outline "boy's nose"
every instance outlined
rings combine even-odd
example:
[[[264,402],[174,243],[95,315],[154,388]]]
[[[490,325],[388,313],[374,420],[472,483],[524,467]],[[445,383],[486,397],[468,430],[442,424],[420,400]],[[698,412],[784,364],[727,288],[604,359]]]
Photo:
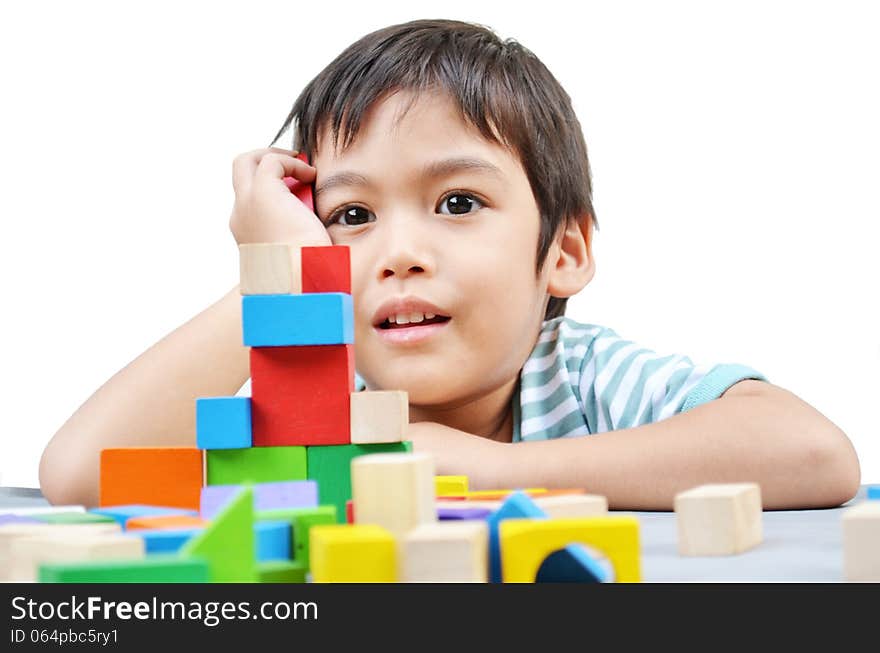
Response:
[[[406,278],[414,274],[424,273],[429,274],[433,273],[435,268],[435,261],[433,251],[426,238],[427,234],[416,233],[412,230],[405,230],[399,227],[396,232],[386,233],[379,246],[381,253],[378,259],[380,263],[380,279],[396,276],[400,278]]]

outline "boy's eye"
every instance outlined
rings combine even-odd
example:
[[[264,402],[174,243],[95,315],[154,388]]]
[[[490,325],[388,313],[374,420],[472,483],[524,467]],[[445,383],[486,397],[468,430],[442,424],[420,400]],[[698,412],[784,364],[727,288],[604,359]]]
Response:
[[[450,215],[464,215],[483,206],[479,199],[468,193],[455,192],[447,195],[441,200],[438,206],[438,210],[441,214]],[[326,224],[326,227],[338,222],[344,226],[354,227],[363,225],[371,221],[370,217],[376,218],[371,211],[362,206],[350,205],[333,213]],[[441,209],[444,205],[448,206],[448,213]]]
[[[470,212],[473,207],[474,203],[482,207],[482,203],[475,197],[466,193],[456,192],[448,194],[440,203],[440,207],[448,203],[452,215],[462,215]]]

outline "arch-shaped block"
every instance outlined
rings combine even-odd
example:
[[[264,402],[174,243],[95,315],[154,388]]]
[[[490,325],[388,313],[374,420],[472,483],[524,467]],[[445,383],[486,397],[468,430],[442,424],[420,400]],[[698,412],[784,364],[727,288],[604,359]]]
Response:
[[[641,581],[638,519],[632,516],[604,516],[585,518],[530,519],[508,519],[499,523],[499,533],[501,544],[501,562],[503,582],[534,582],[542,563],[548,555],[573,543],[580,543],[594,548],[602,552],[613,566],[616,582],[637,582]]]

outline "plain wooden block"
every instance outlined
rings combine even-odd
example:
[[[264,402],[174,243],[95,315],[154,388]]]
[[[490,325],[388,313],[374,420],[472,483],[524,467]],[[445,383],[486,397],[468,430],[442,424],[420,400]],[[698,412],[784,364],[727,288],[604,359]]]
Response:
[[[56,533],[48,532],[40,535],[21,537],[12,541],[10,548],[10,579],[19,582],[36,582],[39,565],[45,563],[70,562],[93,560],[142,558],[145,553],[144,541],[139,538],[116,533],[71,535],[70,533]]]
[[[354,389],[354,346],[341,344],[321,346],[253,347],[250,351],[250,368],[252,379],[252,430],[254,447],[305,445],[339,445],[351,443],[350,396]]]
[[[33,537],[50,535],[54,537],[71,538],[79,536],[84,536],[119,533],[121,529],[117,522],[75,524],[54,524],[42,523],[9,523],[0,525],[0,581],[9,580],[7,576],[10,569],[10,552],[13,542],[21,538]]]
[[[437,522],[434,488],[434,459],[428,453],[383,453],[363,456],[351,460],[352,495],[356,524],[376,524],[387,529],[398,538],[421,524]]]
[[[404,391],[361,391],[350,393],[351,444],[389,443],[405,441],[409,422],[409,412],[408,393]]]
[[[330,246],[310,246],[301,248],[302,293],[318,293],[339,292],[351,294],[350,249],[345,245],[332,245]]]
[[[130,504],[142,504],[198,510],[203,476],[203,455],[201,450],[193,447],[150,447],[110,448],[102,450],[100,456],[100,486],[99,505],[103,507]]]
[[[254,243],[239,245],[240,273],[240,295],[289,294],[300,294],[302,290],[301,269],[301,251],[299,247],[283,243]]]
[[[404,535],[401,551],[401,572],[400,577],[402,582],[439,582],[484,583],[488,581],[488,527],[485,521],[450,521],[421,525]]]
[[[677,494],[674,499],[678,536],[678,550],[682,556],[713,556],[734,555],[756,546],[763,540],[761,494],[759,485],[755,483],[735,483],[731,484],[710,484],[699,486]]]
[[[397,546],[394,536],[387,529],[375,524],[336,524],[334,525],[316,525],[309,531],[310,543],[310,559],[312,579],[315,583],[339,582],[352,583],[381,582],[397,582]]]
[[[844,568],[845,581],[861,581],[880,582],[880,501],[872,499],[860,503],[845,510],[842,517]]]
[[[608,514],[608,505],[607,498],[601,495],[574,494],[554,495],[549,496],[541,495],[533,497],[534,503],[546,513],[549,518],[572,517],[584,517]]]

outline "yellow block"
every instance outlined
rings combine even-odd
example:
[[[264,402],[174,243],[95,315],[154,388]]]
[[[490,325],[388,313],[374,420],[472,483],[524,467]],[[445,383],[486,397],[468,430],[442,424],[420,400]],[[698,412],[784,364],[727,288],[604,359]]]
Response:
[[[397,559],[395,538],[386,528],[373,524],[338,524],[334,525],[316,525],[309,530],[310,546],[310,565],[313,583],[343,582],[367,583],[372,582],[397,582]]]
[[[459,476],[445,476],[439,475],[435,477],[435,490],[436,496],[451,495],[462,495],[468,493],[468,477],[463,475]]]
[[[614,569],[616,582],[640,582],[639,523],[634,516],[605,516],[599,517],[544,519],[508,519],[500,522],[499,531],[503,582],[534,582],[541,565],[550,554],[573,543],[580,543],[598,550],[606,556]]]

